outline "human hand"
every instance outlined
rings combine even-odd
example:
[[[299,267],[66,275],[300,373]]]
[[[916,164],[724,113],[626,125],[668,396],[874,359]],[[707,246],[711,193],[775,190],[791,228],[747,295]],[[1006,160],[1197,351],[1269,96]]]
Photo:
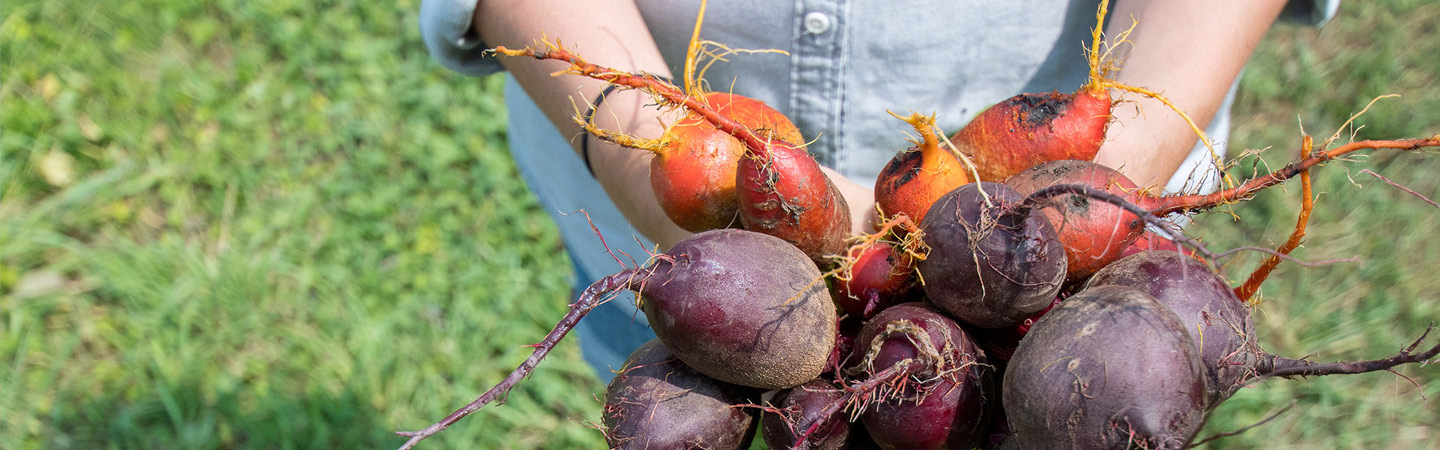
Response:
[[[851,235],[869,234],[874,231],[875,224],[878,218],[875,206],[874,191],[851,180],[830,168],[821,166],[821,169],[837,188],[846,202],[851,214]]]

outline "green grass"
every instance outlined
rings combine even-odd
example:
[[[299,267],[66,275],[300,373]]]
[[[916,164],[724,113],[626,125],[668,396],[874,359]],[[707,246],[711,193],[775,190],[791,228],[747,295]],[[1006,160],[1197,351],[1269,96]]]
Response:
[[[400,444],[391,430],[420,428],[464,403],[505,375],[562,313],[569,291],[569,269],[554,229],[521,182],[504,148],[504,116],[496,80],[453,76],[429,60],[414,28],[417,0],[388,3],[139,0],[135,2],[0,2],[0,420],[0,448],[385,448]],[[1440,211],[1357,170],[1368,167],[1431,197],[1440,199],[1440,156],[1383,154],[1366,161],[1327,166],[1317,178],[1323,195],[1301,260],[1361,257],[1364,262],[1307,268],[1285,264],[1267,285],[1258,323],[1267,350],[1325,360],[1386,357],[1440,317],[1439,244],[1425,237],[1440,226]],[[1362,138],[1440,134],[1439,4],[1398,0],[1373,4],[1347,1],[1340,17],[1320,31],[1280,26],[1268,36],[1242,86],[1232,147],[1262,148],[1271,165],[1292,158],[1300,120],[1311,133],[1328,134],[1377,94],[1400,93],[1363,116]],[[1265,427],[1220,442],[1215,448],[1432,448],[1440,438],[1440,385],[1433,367],[1403,369],[1420,387],[1387,373],[1267,383],[1244,391],[1217,412],[1205,434],[1240,428],[1296,400],[1298,406]],[[585,423],[599,417],[598,384],[568,342],[499,407],[486,409],[426,443],[431,448],[595,448],[604,443]],[[1192,229],[1218,249],[1279,242],[1293,225],[1298,189],[1267,192],[1234,210],[1244,221],[1212,213]],[[1232,274],[1244,274],[1254,258],[1234,260]]]

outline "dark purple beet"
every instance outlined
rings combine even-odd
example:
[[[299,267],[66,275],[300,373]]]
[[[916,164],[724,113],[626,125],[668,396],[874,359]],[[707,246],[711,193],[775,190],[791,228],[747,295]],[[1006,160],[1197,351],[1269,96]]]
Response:
[[[1176,252],[1155,250],[1142,252],[1120,259],[1098,272],[1088,281],[1087,286],[1117,285],[1131,287],[1146,293],[1168,307],[1175,313],[1190,336],[1200,346],[1200,356],[1211,385],[1211,404],[1216,405],[1228,398],[1243,385],[1245,380],[1254,375],[1254,367],[1260,354],[1249,309],[1238,298],[1225,280],[1202,262]]]
[[[1088,289],[1066,299],[1039,320],[1020,343],[1005,372],[1003,391],[1004,410],[1014,433],[1005,443],[1006,448],[1041,449],[1179,449],[1189,442],[1201,426],[1208,404],[1205,375],[1195,344],[1176,315],[1149,295],[1134,289],[1117,286],[1102,286]]]
[[[789,420],[775,413],[766,411],[762,416],[761,435],[770,449],[793,449],[799,444],[798,437],[816,423],[823,409],[834,402],[843,401],[844,392],[824,380],[814,380],[805,384],[781,392],[773,399],[774,407],[787,411]],[[838,450],[847,448],[852,427],[859,427],[851,423],[844,409],[834,409],[827,420],[809,436],[810,450]]]
[[[742,230],[724,229],[704,232],[681,241],[654,265],[649,279],[641,289],[642,307],[654,331],[686,364],[711,377],[734,384],[770,389],[796,386],[817,377],[825,367],[834,344],[837,322],[835,307],[819,271],[804,253],[779,238]]]
[[[997,328],[1013,326],[1048,306],[1057,294],[1066,275],[1066,258],[1063,246],[1057,240],[1054,228],[1039,214],[1015,214],[1016,208],[1024,197],[1012,188],[997,183],[973,183],[962,186],[943,196],[933,204],[922,224],[925,243],[931,248],[927,258],[918,264],[925,291],[933,303],[962,322],[982,328]]]
[[[758,397],[758,390],[727,384],[702,375],[684,364],[658,340],[651,340],[633,353],[607,387],[603,416],[607,442],[612,449],[655,449],[678,448],[747,449],[753,436],[754,410],[736,405],[751,403]]]
[[[874,404],[862,414],[861,419],[874,442],[886,449],[974,448],[982,440],[988,427],[990,408],[985,397],[993,392],[992,373],[984,358],[967,333],[955,322],[927,305],[916,303],[906,303],[886,309],[870,320],[860,334],[851,361],[871,374],[914,360],[930,360],[932,365],[911,375],[892,396]]]

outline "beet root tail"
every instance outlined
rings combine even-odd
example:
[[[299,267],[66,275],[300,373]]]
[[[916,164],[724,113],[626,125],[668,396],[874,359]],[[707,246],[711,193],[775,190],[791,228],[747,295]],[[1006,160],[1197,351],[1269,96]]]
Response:
[[[411,438],[398,449],[405,450],[413,448],[421,441],[446,429],[458,421],[495,400],[502,399],[511,389],[532,372],[537,365],[582,318],[596,306],[610,298],[610,294],[627,289],[636,289],[643,283],[645,273],[643,268],[631,268],[601,279],[592,284],[582,292],[576,302],[571,305],[571,309],[540,343],[534,345],[535,349],[529,357],[524,361],[507,377],[473,401],[440,421],[418,431],[399,431],[397,435]]]
[[[1307,361],[1268,355],[1262,359],[1256,369],[1259,378],[1278,377],[1317,376],[1344,374],[1358,374],[1392,369],[1397,366],[1412,363],[1425,364],[1440,353],[1440,342],[1422,353],[1413,353],[1437,326],[1432,324],[1418,339],[1393,357],[1376,360],[1350,362],[1344,361],[1332,363],[1318,364]]]

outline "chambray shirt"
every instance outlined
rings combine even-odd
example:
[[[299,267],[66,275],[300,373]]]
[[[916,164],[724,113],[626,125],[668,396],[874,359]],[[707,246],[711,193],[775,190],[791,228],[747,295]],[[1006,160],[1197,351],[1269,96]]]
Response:
[[[1089,75],[1084,52],[1099,0],[955,1],[853,1],[849,0],[743,1],[714,0],[708,6],[701,37],[735,48],[784,50],[788,53],[734,54],[705,73],[711,90],[728,90],[766,102],[791,118],[811,143],[807,148],[820,162],[859,182],[873,184],[876,175],[896,152],[907,147],[909,125],[890,116],[886,111],[935,113],[941,130],[956,131],[984,108],[1021,92],[1076,91]],[[620,268],[589,227],[593,221],[612,249],[643,261],[646,247],[654,247],[629,225],[571,149],[572,136],[562,136],[508,74],[505,87],[511,151],[524,178],[557,224],[577,271],[577,289]],[[481,53],[487,47],[470,27],[476,0],[423,0],[419,25],[430,54],[443,65],[462,74],[481,76],[501,71],[498,61]],[[575,329],[584,355],[606,381],[632,350],[653,337],[630,297],[624,296],[599,307]],[[672,73],[680,74],[699,1],[637,0],[637,4]],[[1170,192],[1212,190],[1219,179],[1205,148],[1198,145],[1167,187]],[[1339,0],[1293,0],[1283,16],[1317,25],[1332,16]],[[1223,156],[1234,86],[1207,130]],[[589,219],[573,212],[585,210]]]

